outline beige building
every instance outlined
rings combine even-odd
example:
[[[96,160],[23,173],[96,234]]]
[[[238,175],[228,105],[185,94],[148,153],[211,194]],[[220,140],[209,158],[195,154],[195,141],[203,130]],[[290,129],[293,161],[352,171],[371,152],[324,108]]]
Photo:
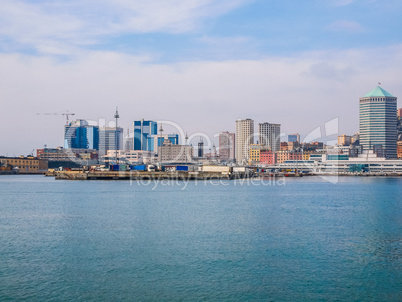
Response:
[[[29,156],[27,157],[21,156],[19,157],[0,157],[0,162],[2,166],[6,167],[10,167],[13,169],[18,170],[18,173],[25,174],[33,173],[37,173],[41,171],[47,170],[47,161],[38,159],[39,158]]]
[[[267,150],[267,148],[265,145],[261,144],[252,144],[250,145],[249,158],[249,164],[252,165],[259,164],[260,162],[260,154],[261,150]]]
[[[235,134],[227,131],[219,133],[219,157],[223,160],[234,160],[235,158]]]
[[[163,141],[163,145],[158,147],[158,161],[162,163],[169,163],[167,162],[176,163],[187,163],[192,161],[193,155],[193,148],[192,146],[180,145],[175,145],[169,140]]]
[[[352,137],[350,136],[348,136],[344,134],[339,136],[338,137],[338,146],[349,146],[352,142]]]
[[[240,119],[236,121],[236,137],[235,146],[236,146],[235,150],[236,162],[239,164],[247,164],[249,156],[250,145],[254,143],[254,121],[251,119]]]

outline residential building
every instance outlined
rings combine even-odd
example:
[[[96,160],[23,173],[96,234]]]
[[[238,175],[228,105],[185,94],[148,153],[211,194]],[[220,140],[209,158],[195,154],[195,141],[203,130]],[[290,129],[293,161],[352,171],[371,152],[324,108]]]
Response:
[[[397,116],[400,118],[402,118],[402,108],[399,108],[397,111]]]
[[[246,164],[248,161],[250,144],[254,144],[254,121],[251,119],[240,119],[236,121],[236,133],[235,148],[235,152],[236,162],[239,164]]]
[[[284,151],[277,151],[276,154],[276,162],[278,163],[282,163],[288,160],[301,160],[303,159],[303,155],[302,152]]]
[[[65,126],[64,139],[64,149],[92,149],[99,150],[99,126],[89,125],[87,121],[82,119],[78,119],[72,122]]]
[[[260,164],[267,165],[272,165],[276,164],[276,153],[272,151],[268,150],[260,150]]]
[[[338,137],[338,146],[349,146],[352,142],[352,136],[348,136],[344,134],[339,136]]]
[[[397,158],[397,152],[397,98],[379,86],[359,99],[359,120],[360,144],[363,146],[364,150],[379,150],[381,145],[382,151],[386,158]]]
[[[280,124],[275,124],[264,122],[266,123],[259,123],[259,132],[258,130],[260,144],[262,144],[268,147],[271,151],[275,152],[280,150]]]
[[[158,147],[158,161],[162,163],[188,163],[192,161],[193,152],[193,148],[192,146],[182,145],[173,145],[171,141],[169,140],[165,140],[167,141],[164,141],[163,145]]]
[[[235,133],[231,133],[227,131],[219,133],[219,155],[222,160],[234,160],[235,158]]]
[[[134,128],[134,143],[133,141],[134,150],[139,150],[150,151],[151,146],[148,146],[148,139],[147,141],[148,136],[153,135],[157,135],[157,122],[153,121],[146,121],[143,119],[136,121],[133,122]]]
[[[398,141],[397,144],[397,157],[401,159],[402,159],[402,141]]]
[[[100,158],[105,155],[106,155],[108,150],[122,150],[123,148],[123,128],[117,127],[101,127],[99,130],[99,158]]]
[[[259,164],[260,162],[260,151],[265,149],[267,148],[265,145],[261,144],[252,144],[250,145],[249,154],[249,164],[252,165]]]

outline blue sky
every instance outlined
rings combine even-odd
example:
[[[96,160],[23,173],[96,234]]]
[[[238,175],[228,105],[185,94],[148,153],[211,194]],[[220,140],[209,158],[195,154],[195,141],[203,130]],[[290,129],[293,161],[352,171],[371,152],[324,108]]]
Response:
[[[273,122],[282,124],[282,132],[298,132],[305,135],[334,118],[339,118],[339,133],[352,134],[358,130],[358,98],[374,88],[378,81],[383,83],[383,88],[397,96],[402,96],[400,77],[402,65],[402,0],[307,0],[303,1],[251,0],[173,0],[157,1],[121,0],[81,1],[76,0],[38,1],[0,0],[0,101],[4,112],[21,112],[18,116],[6,117],[0,121],[3,130],[10,123],[17,124],[14,132],[1,131],[0,139],[11,143],[0,145],[0,154],[26,153],[45,144],[49,146],[62,145],[63,119],[57,117],[39,116],[35,113],[71,111],[76,113],[76,117],[95,120],[112,117],[116,105],[120,107],[123,126],[130,127],[132,120],[140,118],[175,121],[190,133],[205,132],[209,135],[225,130],[234,131],[235,119],[245,117],[253,118],[257,122]],[[15,134],[26,132],[26,139]]]

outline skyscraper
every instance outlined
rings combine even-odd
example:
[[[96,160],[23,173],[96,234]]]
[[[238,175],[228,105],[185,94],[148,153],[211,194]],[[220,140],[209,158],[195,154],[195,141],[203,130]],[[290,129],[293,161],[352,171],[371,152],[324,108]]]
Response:
[[[149,149],[147,141],[147,137],[150,135],[156,135],[158,130],[157,129],[157,122],[153,121],[144,121],[144,119],[142,119],[138,121],[134,121],[134,140],[133,147],[134,145],[134,150],[142,150],[149,151]]]
[[[78,119],[72,122],[65,126],[64,143],[64,148],[69,149],[94,149],[99,150],[99,127],[97,126],[89,125],[87,121],[82,119]]]
[[[280,151],[280,124],[273,124],[265,122],[266,123],[260,123],[259,126],[259,143],[268,147],[272,152]]]
[[[379,86],[376,87],[376,88],[359,99],[359,119],[360,143],[363,147],[363,149],[381,150],[386,158],[395,158],[397,154],[397,98],[386,91]]]
[[[117,127],[101,127],[99,130],[99,158],[104,155],[106,155],[108,150],[122,150],[123,148],[123,128]]]
[[[235,134],[227,131],[219,133],[219,155],[221,159],[226,160],[234,160],[235,158]]]
[[[236,139],[235,143],[236,149],[235,153],[236,159],[237,164],[246,164],[248,161],[250,144],[253,144],[254,140],[253,135],[254,137],[254,121],[251,119],[240,119],[236,121]]]

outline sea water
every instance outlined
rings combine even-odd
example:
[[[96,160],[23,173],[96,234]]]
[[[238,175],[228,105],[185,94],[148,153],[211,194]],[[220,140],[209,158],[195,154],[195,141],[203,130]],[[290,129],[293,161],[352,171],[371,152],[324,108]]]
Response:
[[[61,181],[41,176],[0,176],[0,301],[62,301],[70,300],[93,301],[402,301],[402,178],[348,177],[330,181],[317,177],[290,178],[273,180],[207,181],[160,181]]]

